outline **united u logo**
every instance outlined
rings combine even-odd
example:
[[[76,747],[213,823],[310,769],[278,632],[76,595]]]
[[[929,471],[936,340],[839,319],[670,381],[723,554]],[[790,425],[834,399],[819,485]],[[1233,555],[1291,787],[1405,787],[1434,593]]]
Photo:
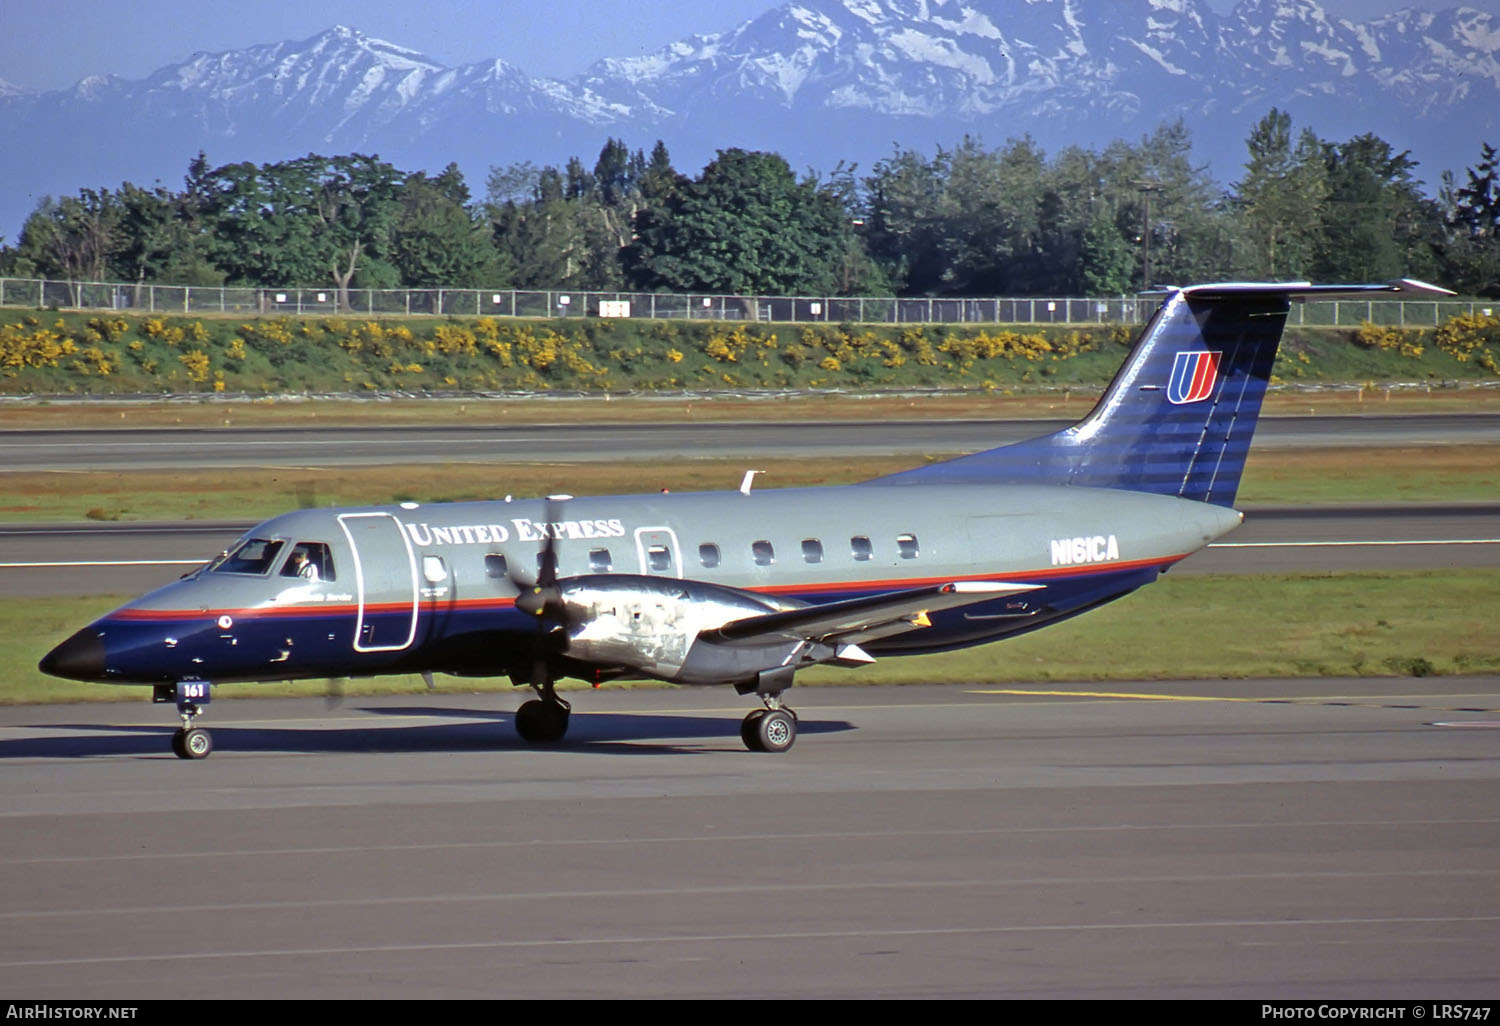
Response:
[[[1176,353],[1167,389],[1167,399],[1173,404],[1179,405],[1197,402],[1211,397],[1217,377],[1221,351],[1188,351]]]

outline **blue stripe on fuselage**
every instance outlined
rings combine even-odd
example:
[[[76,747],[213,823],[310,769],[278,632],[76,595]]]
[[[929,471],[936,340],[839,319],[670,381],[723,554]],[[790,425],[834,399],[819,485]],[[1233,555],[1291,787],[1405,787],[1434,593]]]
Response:
[[[477,675],[505,674],[508,658],[529,658],[527,646],[535,635],[535,620],[505,599],[424,607],[414,645],[402,651],[360,653],[353,649],[355,612],[351,609],[276,610],[272,616],[251,609],[233,612],[231,628],[219,628],[216,611],[144,612],[125,609],[94,622],[106,648],[107,679],[122,682],[151,683],[203,678],[217,682],[283,680],[435,670]],[[941,651],[1015,636],[1122,595],[1154,579],[1169,560],[1159,565],[1101,568],[1064,575],[1020,574],[1043,586],[1040,590],[931,614],[931,626],[868,644],[871,653],[904,654]],[[759,591],[818,604],[877,595],[894,590],[888,581],[876,586],[854,582],[841,586],[789,586]],[[365,613],[366,621],[408,622],[409,608]]]

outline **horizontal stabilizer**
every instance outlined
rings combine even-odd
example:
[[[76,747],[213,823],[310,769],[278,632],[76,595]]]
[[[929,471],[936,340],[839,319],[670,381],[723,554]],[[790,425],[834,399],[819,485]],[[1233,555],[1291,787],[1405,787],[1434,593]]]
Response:
[[[1398,279],[1382,283],[1350,285],[1315,285],[1309,282],[1276,283],[1230,282],[1195,285],[1179,290],[1185,295],[1194,299],[1230,298],[1247,295],[1279,294],[1293,301],[1329,301],[1346,298],[1376,300],[1438,298],[1452,297],[1457,294],[1449,290],[1413,279]]]

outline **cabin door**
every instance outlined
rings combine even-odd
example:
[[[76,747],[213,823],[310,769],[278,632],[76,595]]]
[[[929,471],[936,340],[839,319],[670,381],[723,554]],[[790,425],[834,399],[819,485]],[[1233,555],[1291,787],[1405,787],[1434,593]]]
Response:
[[[400,522],[392,514],[371,512],[340,514],[338,520],[349,542],[354,558],[357,595],[357,615],[353,643],[356,652],[392,652],[407,649],[416,637],[418,615],[418,573],[415,555]]]

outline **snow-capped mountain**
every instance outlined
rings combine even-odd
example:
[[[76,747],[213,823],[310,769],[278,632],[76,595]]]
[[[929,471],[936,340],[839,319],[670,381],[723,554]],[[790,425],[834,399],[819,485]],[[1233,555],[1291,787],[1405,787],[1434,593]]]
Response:
[[[763,15],[721,33],[678,40],[645,57],[602,60],[571,81],[538,78],[500,60],[451,68],[412,50],[339,26],[310,39],[192,57],[137,81],[96,74],[69,89],[39,94],[1,83],[0,230],[11,238],[38,197],[127,181],[176,183],[199,148],[214,162],[276,160],[308,153],[374,152],[408,170],[460,163],[479,193],[488,167],[524,160],[555,164],[575,154],[589,161],[609,135],[645,149],[662,137],[680,169],[693,172],[720,147],[774,148],[796,167],[832,168],[840,159],[870,164],[901,144],[927,151],[973,133],[993,145],[1026,133],[1050,150],[1072,143],[1098,148],[1117,137],[1138,137],[1165,120],[1184,118],[1202,157],[1223,182],[1237,177],[1250,126],[1275,104],[1328,140],[1373,132],[1414,155],[1428,184],[1477,160],[1481,142],[1500,140],[1500,17],[1462,7],[1437,12],[1408,9],[1360,24],[1331,18],[1316,0],[1244,0],[1222,17],[1202,0],[798,0],[771,7]]]

